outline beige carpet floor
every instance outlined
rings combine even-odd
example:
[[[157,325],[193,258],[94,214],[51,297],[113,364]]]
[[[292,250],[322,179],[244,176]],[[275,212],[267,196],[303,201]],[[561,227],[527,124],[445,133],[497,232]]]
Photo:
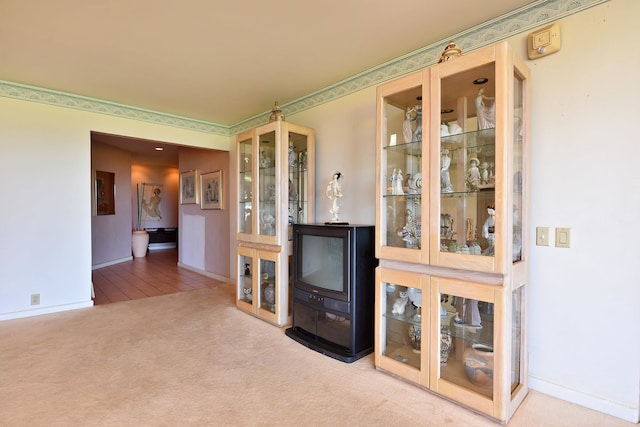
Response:
[[[494,422],[374,369],[372,354],[352,364],[346,364],[313,351],[285,336],[284,331],[235,309],[232,285],[221,286],[55,314],[0,322],[0,426],[299,426],[496,426]],[[628,426],[632,424],[532,391],[509,425],[517,426]]]

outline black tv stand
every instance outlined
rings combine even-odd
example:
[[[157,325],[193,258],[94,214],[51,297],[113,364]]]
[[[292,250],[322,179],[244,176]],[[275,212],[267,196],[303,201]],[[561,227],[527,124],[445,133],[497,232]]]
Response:
[[[366,225],[349,225],[295,224],[293,229],[294,237],[292,296],[292,326],[284,331],[286,335],[309,348],[333,358],[348,363],[353,362],[373,352],[374,334],[375,269],[378,263],[375,257],[374,227]],[[300,235],[305,238],[330,237],[339,240],[344,246],[338,252],[343,259],[337,264],[341,267],[335,270],[335,263],[330,263],[331,253],[325,253],[326,248],[320,245],[320,251],[310,251],[306,253],[299,240]],[[314,269],[338,271],[344,287],[342,291],[334,291],[323,283],[332,283],[333,276],[305,276],[301,274],[305,254],[307,262],[311,258]],[[312,285],[305,281],[304,277],[312,277],[317,283]]]
[[[289,337],[311,349],[330,357],[346,363],[351,363],[373,352],[373,346],[364,349],[356,353],[351,353],[347,350],[338,346],[319,337],[313,335],[298,327],[291,327],[285,330],[285,334]]]

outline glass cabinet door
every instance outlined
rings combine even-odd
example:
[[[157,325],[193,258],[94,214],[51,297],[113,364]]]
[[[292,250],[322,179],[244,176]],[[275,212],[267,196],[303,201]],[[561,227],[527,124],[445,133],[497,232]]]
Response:
[[[276,314],[279,313],[284,306],[279,306],[286,303],[286,299],[282,289],[278,273],[278,253],[259,250],[257,253],[258,275],[256,279],[258,284],[257,306],[257,312],[264,318],[272,322],[276,322]]]
[[[488,285],[460,280],[431,277],[431,323],[436,326],[431,332],[432,347],[431,352],[432,360],[440,362],[431,364],[430,388],[443,395],[458,399],[463,398],[466,404],[486,413],[493,414],[494,402],[498,396],[506,396],[514,392],[521,382],[521,350],[523,345],[522,328],[522,287],[512,292],[501,286]],[[507,317],[513,320],[507,328],[497,326]],[[504,353],[505,357],[493,357]],[[510,372],[508,378],[502,373]]]
[[[287,154],[288,170],[288,240],[292,240],[292,225],[298,223],[306,223],[309,211],[309,173],[308,165],[309,147],[307,135],[294,132],[288,132],[288,150]]]
[[[426,276],[386,269],[377,269],[377,301],[379,313],[376,317],[380,323],[376,333],[376,365],[380,367],[417,383],[428,385],[426,381],[428,370],[428,312],[429,306],[428,302],[429,296],[428,291],[423,294],[421,285]]]
[[[238,258],[237,288],[236,297],[237,295],[238,304],[243,305],[245,310],[252,311],[254,294],[253,275],[255,271],[254,258],[254,251],[248,248],[240,247],[237,254]]]
[[[258,183],[258,236],[276,236],[276,229],[278,222],[278,213],[276,208],[278,199],[278,186],[276,170],[276,166],[279,160],[278,157],[276,134],[275,129],[258,135],[258,168],[259,172]]]
[[[425,261],[428,245],[422,238],[423,212],[423,184],[428,185],[429,176],[423,169],[423,128],[425,137],[428,135],[428,121],[424,122],[423,85],[423,73],[418,73],[402,79],[392,85],[378,87],[378,119],[379,127],[377,137],[380,148],[379,195],[377,215],[380,228],[377,232],[378,247],[382,253],[377,255],[385,258],[416,262]],[[427,217],[423,220],[427,225]]]
[[[440,104],[441,117],[439,134],[440,148],[439,156],[440,160],[439,188],[440,198],[439,227],[439,251],[483,257],[495,257],[496,209],[496,133],[495,64],[491,63],[486,65],[449,75],[441,79]]]
[[[252,232],[252,209],[253,187],[253,147],[251,134],[246,139],[242,139],[238,145],[238,172],[239,170],[238,193],[239,206],[238,215],[238,233],[250,235]]]

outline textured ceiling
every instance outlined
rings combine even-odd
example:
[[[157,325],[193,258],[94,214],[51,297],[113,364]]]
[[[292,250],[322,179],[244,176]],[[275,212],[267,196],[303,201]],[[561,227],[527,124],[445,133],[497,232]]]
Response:
[[[317,2],[294,0],[243,0],[228,2],[205,0],[184,0],[180,2],[141,0],[82,1],[1,0],[0,5],[0,80],[55,90],[229,126],[269,110],[275,101],[285,104],[374,67],[524,6],[539,1],[523,0],[451,0],[444,2],[410,0],[397,2],[385,0],[325,0]]]

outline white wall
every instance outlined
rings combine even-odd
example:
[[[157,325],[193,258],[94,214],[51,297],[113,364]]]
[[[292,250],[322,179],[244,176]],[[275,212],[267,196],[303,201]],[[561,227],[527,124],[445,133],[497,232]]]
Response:
[[[640,270],[634,267],[640,256],[637,245],[640,240],[639,228],[635,227],[640,209],[640,179],[635,173],[640,153],[635,127],[640,119],[639,94],[640,53],[634,44],[640,36],[636,20],[640,13],[640,3],[635,0],[615,0],[560,21],[562,37],[562,50],[554,55],[527,62],[532,72],[532,183],[530,240],[535,242],[535,226],[571,228],[571,249],[532,246],[529,312],[530,340],[530,384],[531,388],[638,423],[640,408],[640,308]],[[329,204],[323,189],[335,169],[345,172],[344,195],[341,216],[352,222],[374,223],[375,107],[375,88],[370,88],[301,113],[287,116],[286,120],[314,128],[317,136],[316,191],[316,217],[319,223],[329,218]],[[526,59],[526,33],[508,40]]]

